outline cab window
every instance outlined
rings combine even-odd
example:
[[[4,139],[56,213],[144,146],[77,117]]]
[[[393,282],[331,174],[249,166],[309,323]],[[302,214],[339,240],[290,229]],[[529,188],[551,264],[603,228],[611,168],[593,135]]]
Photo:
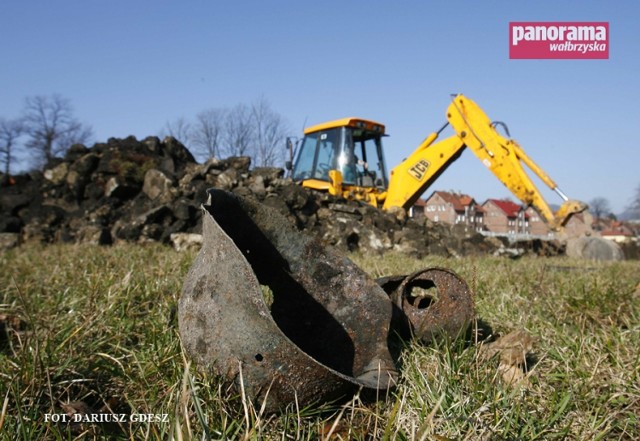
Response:
[[[303,141],[294,169],[293,179],[298,181],[308,179],[328,180],[328,174],[331,169],[335,169],[336,154],[340,140],[340,129],[332,129],[306,135]]]

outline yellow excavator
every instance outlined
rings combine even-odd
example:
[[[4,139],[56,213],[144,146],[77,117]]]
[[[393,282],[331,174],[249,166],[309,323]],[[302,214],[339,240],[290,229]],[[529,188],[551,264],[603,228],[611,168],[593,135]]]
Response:
[[[494,175],[525,205],[534,207],[552,230],[560,230],[573,214],[580,213],[588,208],[585,203],[569,199],[556,184],[523,150],[515,140],[503,137],[496,129],[498,125],[504,127],[506,134],[510,136],[504,124],[500,122],[492,122],[483,110],[473,101],[462,95],[454,95],[446,113],[447,122],[437,131],[430,134],[414,152],[392,170],[388,180],[381,138],[385,137],[385,126],[374,121],[357,118],[346,118],[315,125],[304,130],[304,137],[294,157],[293,141],[287,140],[292,160],[287,163],[292,179],[305,187],[352,199],[362,200],[386,210],[404,209],[408,210],[445,170],[459,157],[465,148],[469,148]],[[565,201],[555,213],[551,209],[524,169],[525,165]],[[438,140],[439,135],[450,124],[456,133],[447,139]]]

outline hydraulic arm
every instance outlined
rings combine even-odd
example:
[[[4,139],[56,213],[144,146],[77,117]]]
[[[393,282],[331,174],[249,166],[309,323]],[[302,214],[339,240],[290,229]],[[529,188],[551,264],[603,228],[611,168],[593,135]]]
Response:
[[[462,95],[456,95],[447,110],[447,123],[440,130],[429,135],[409,157],[391,171],[391,177],[383,208],[399,207],[410,208],[420,196],[460,155],[465,147],[470,149],[482,162],[523,204],[533,206],[545,220],[552,229],[558,229],[564,225],[572,215],[585,210],[587,205],[579,201],[569,200],[550,177],[523,151],[515,140],[505,138],[496,130],[496,126],[476,103]],[[524,169],[523,163],[565,201],[555,214],[551,209]],[[438,136],[449,123],[457,134],[436,143]]]

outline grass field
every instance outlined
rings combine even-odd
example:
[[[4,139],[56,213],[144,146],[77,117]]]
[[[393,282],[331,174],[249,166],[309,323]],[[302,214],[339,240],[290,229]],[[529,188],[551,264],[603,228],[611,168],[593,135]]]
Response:
[[[600,263],[557,259],[525,258],[518,260],[487,258],[449,260],[440,258],[417,260],[398,255],[372,256],[352,255],[353,259],[374,277],[404,273],[427,266],[448,266],[465,279],[475,294],[480,328],[497,336],[522,330],[534,341],[522,381],[508,382],[496,357],[487,358],[481,343],[459,341],[425,346],[409,341],[403,353],[399,387],[375,403],[364,402],[357,396],[345,404],[291,410],[281,415],[262,415],[213,378],[198,372],[181,351],[177,327],[176,308],[183,280],[196,252],[179,253],[159,245],[121,245],[109,247],[58,245],[45,247],[29,245],[0,254],[0,438],[5,439],[88,439],[106,437],[125,439],[417,439],[437,440],[640,439],[640,266],[638,262]],[[114,423],[104,422],[63,423],[50,420],[89,409],[102,413],[151,414],[166,421]]]

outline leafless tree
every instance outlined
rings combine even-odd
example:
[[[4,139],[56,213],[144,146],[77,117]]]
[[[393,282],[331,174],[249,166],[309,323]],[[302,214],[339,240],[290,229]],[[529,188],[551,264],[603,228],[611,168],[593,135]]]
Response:
[[[223,109],[208,109],[197,114],[195,124],[192,133],[192,142],[198,153],[209,158],[211,157],[220,158],[221,150],[221,145],[224,135],[227,111]]]
[[[7,177],[10,175],[11,165],[16,159],[14,156],[18,138],[22,135],[24,130],[23,123],[20,119],[8,120],[0,117],[0,161],[4,166],[4,172]]]
[[[634,196],[632,198],[631,205],[630,203],[629,209],[631,212],[640,217],[640,185],[638,185],[635,190]]]
[[[243,104],[239,104],[232,108],[227,114],[225,118],[225,134],[224,139],[226,150],[224,153],[234,156],[253,156],[254,152],[252,148],[252,144],[254,137],[254,128],[252,118],[251,109],[247,106]]]
[[[55,94],[50,96],[36,96],[26,98],[23,119],[25,133],[29,136],[25,146],[36,153],[36,165],[42,165],[58,155],[65,152],[73,143],[87,143],[92,135],[92,128],[80,122],[74,117],[72,107],[69,100],[59,95]]]
[[[271,166],[283,163],[285,151],[284,146],[287,133],[287,127],[282,117],[272,109],[269,102],[263,97],[255,102],[251,108],[253,122],[255,130],[255,155],[256,165],[261,166]]]
[[[263,166],[272,166],[283,162],[285,153],[284,142],[287,132],[287,126],[283,118],[271,108],[270,103],[264,98],[260,98],[251,105],[239,104],[231,108],[211,108],[198,113],[193,124],[183,118],[179,118],[171,122],[167,122],[160,132],[161,136],[171,135],[193,150],[199,158],[205,158],[227,156],[250,156],[254,165]]]
[[[167,121],[164,127],[161,131],[161,136],[171,136],[181,142],[184,146],[189,146],[192,140],[192,130],[191,125],[183,116],[173,121]]]
[[[604,197],[596,197],[589,202],[589,206],[591,211],[597,220],[602,218],[611,212],[610,202]]]

